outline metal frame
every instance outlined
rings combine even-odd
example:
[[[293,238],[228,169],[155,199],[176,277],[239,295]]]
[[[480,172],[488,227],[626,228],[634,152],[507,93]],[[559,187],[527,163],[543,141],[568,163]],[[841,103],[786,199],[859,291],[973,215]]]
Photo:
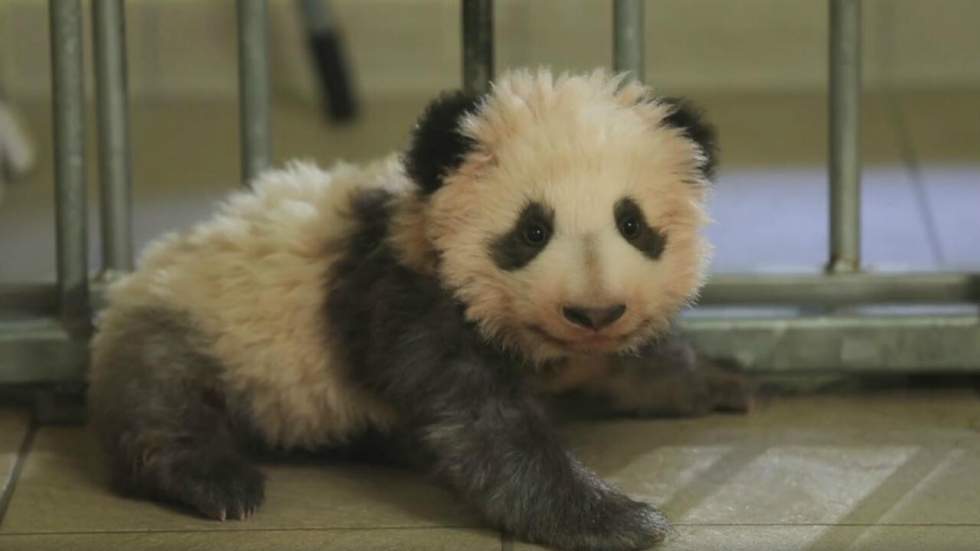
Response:
[[[270,93],[267,46],[268,38],[267,0],[237,0],[238,31],[239,79],[242,179],[245,186],[271,163],[271,143],[269,127],[270,109]]]
[[[861,163],[860,140],[861,51],[861,0],[831,0],[829,12],[830,28],[829,53],[829,114],[830,236],[830,256],[828,271],[835,273],[860,271],[860,239]]]
[[[123,0],[93,0],[93,14],[99,143],[99,160],[101,207],[101,233],[104,273],[132,271],[133,263],[130,146],[128,118],[128,83],[125,50],[125,21]]]
[[[616,72],[629,72],[632,77],[640,81],[645,81],[645,0],[614,0],[613,67]]]
[[[488,92],[494,71],[493,0],[462,0],[461,16],[462,36],[462,59],[463,89],[467,94],[478,95]]]
[[[51,0],[49,6],[51,41],[56,195],[56,252],[59,316],[64,326],[72,334],[83,335],[88,331],[90,318],[88,268],[87,212],[86,198],[85,109],[83,65],[83,26],[80,0]]]
[[[709,355],[735,358],[747,370],[774,372],[930,372],[951,373],[976,372],[980,367],[980,319],[974,306],[971,312],[935,314],[875,314],[871,312],[759,317],[741,314],[729,317],[720,315],[705,319],[685,319],[680,326],[688,333],[699,350]]]
[[[681,325],[705,353],[735,357],[749,369],[771,371],[980,371],[980,273],[871,274],[860,271],[860,106],[861,66],[860,0],[828,0],[830,25],[830,256],[826,274],[765,275],[751,274],[717,275],[705,287],[699,309],[682,318]],[[85,192],[86,183],[81,0],[50,0],[56,175],[58,283],[0,286],[0,383],[69,383],[83,380],[92,312],[101,305],[104,278],[88,279]],[[93,0],[102,206],[102,240],[106,274],[131,268],[130,176],[123,10],[122,0]],[[269,105],[266,0],[238,0],[242,166],[243,180],[247,182],[270,163]],[[492,0],[462,0],[463,89],[475,95],[489,91],[494,69]],[[643,0],[613,0],[614,67],[640,80],[645,79]]]

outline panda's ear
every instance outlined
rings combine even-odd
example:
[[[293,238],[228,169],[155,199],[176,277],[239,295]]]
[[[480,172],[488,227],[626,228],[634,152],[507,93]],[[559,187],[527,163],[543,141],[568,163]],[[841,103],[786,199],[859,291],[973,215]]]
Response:
[[[699,145],[705,156],[705,161],[701,167],[708,179],[713,178],[716,166],[718,151],[715,128],[704,119],[703,112],[686,99],[674,97],[658,98],[658,102],[670,106],[671,112],[663,119],[662,124],[666,126],[683,130],[687,136]]]
[[[476,111],[481,98],[460,92],[442,94],[428,106],[418,121],[412,133],[410,144],[404,158],[404,163],[407,174],[425,194],[431,194],[440,188],[444,177],[461,163],[465,154],[475,146],[475,141],[461,133],[460,124],[465,115]]]

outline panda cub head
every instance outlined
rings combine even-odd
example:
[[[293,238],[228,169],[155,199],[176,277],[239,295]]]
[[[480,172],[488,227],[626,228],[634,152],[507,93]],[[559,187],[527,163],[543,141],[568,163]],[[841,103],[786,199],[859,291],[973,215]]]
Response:
[[[434,101],[420,119],[404,161],[406,173],[417,186],[427,241],[435,252],[437,276],[465,306],[467,316],[489,338],[537,362],[577,355],[629,352],[668,328],[672,318],[695,296],[702,282],[709,248],[700,233],[706,221],[703,205],[714,162],[714,135],[697,113],[681,102],[654,97],[647,87],[599,72],[590,75],[553,77],[547,72],[504,74],[485,97],[446,95]]]

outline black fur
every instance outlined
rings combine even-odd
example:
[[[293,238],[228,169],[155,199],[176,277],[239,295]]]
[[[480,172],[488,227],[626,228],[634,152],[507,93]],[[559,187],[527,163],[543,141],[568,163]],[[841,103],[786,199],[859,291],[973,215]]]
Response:
[[[666,245],[667,236],[659,230],[650,226],[647,222],[640,207],[630,198],[623,198],[617,202],[614,208],[614,215],[617,226],[621,226],[624,220],[629,219],[635,220],[639,226],[635,235],[629,236],[622,231],[624,239],[650,259],[657,260],[661,255]]]
[[[677,335],[665,335],[634,354],[615,355],[609,358],[611,365],[603,376],[587,384],[559,395],[548,397],[550,407],[562,421],[578,421],[608,418],[641,417],[673,418],[702,416],[716,412],[727,413],[746,413],[752,406],[754,389],[735,363],[729,360],[710,359],[697,353],[686,340]],[[550,365],[542,377],[561,377],[563,364]]]
[[[655,509],[616,492],[578,462],[560,444],[535,398],[528,393],[522,362],[487,344],[464,318],[462,307],[436,279],[401,267],[382,239],[390,207],[387,196],[367,195],[357,201],[355,211],[360,228],[347,255],[327,277],[329,288],[326,312],[336,331],[335,342],[344,343],[353,378],[394,405],[406,425],[399,430],[411,435],[430,459],[426,466],[497,527],[517,537],[566,549],[641,549],[661,540],[669,529],[666,520]]]
[[[129,494],[153,497],[191,507],[208,517],[218,519],[245,519],[262,504],[264,497],[264,478],[261,472],[247,462],[239,452],[239,442],[235,434],[247,432],[232,426],[233,413],[227,410],[218,379],[218,365],[215,360],[199,352],[193,341],[194,329],[182,315],[159,309],[143,309],[129,313],[127,337],[112,344],[111,354],[102,367],[108,378],[92,388],[91,415],[110,460],[113,482],[119,490]]]
[[[702,111],[684,98],[668,97],[658,100],[672,106],[673,112],[663,120],[666,126],[685,130],[687,136],[699,145],[706,157],[706,161],[701,167],[708,180],[714,177],[717,164],[718,148],[715,128],[704,119]]]
[[[410,144],[404,158],[404,162],[407,174],[425,194],[431,194],[441,186],[447,173],[458,166],[467,152],[473,148],[474,142],[459,131],[459,125],[463,116],[476,110],[480,98],[471,96],[461,92],[443,94],[431,103],[422,115],[413,131]]]
[[[547,246],[554,228],[554,211],[537,202],[530,202],[522,210],[516,222],[510,231],[494,240],[490,246],[491,255],[496,265],[502,270],[511,271],[519,269],[525,266],[532,260]],[[544,239],[538,243],[529,242],[525,234],[532,225],[544,229]]]

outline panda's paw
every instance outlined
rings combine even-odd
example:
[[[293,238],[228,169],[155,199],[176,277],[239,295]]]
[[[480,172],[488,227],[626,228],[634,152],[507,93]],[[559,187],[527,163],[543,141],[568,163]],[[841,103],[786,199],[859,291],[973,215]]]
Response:
[[[694,365],[666,370],[666,375],[637,383],[630,392],[640,396],[637,412],[654,416],[697,417],[717,412],[730,413],[746,413],[751,410],[755,391],[751,379],[734,361],[699,357]]]
[[[619,494],[609,494],[603,500],[580,511],[580,517],[566,525],[554,526],[551,536],[540,542],[563,550],[576,551],[631,551],[647,549],[663,541],[671,531],[670,524],[664,515],[648,504],[636,501]]]
[[[617,496],[621,503],[608,507],[608,512],[604,514],[606,522],[596,524],[594,532],[586,537],[585,546],[578,549],[611,551],[647,549],[663,541],[670,531],[670,524],[664,515],[650,505],[632,500],[624,496]]]
[[[232,520],[245,520],[255,513],[264,500],[264,476],[259,470],[238,457],[230,456],[223,458],[218,458],[201,465],[186,478],[182,497],[185,502],[206,517],[219,521]]]
[[[733,359],[701,358],[699,368],[705,379],[708,397],[711,409],[715,411],[742,413],[748,412],[752,406],[755,390],[751,380]]]

